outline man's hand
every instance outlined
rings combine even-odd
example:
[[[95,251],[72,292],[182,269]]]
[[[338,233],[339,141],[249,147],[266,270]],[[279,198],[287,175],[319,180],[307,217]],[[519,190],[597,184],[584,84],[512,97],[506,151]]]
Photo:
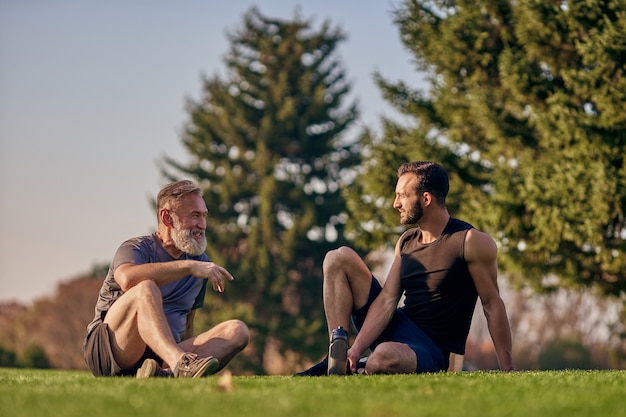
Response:
[[[234,277],[224,268],[212,262],[201,262],[199,261],[194,263],[191,275],[198,278],[204,278],[209,279],[213,287],[214,291],[220,292],[224,292],[224,284],[225,280],[233,281]]]
[[[356,373],[359,360],[360,360],[362,352],[354,348],[354,346],[349,349],[347,353],[347,357],[349,368],[352,373]]]

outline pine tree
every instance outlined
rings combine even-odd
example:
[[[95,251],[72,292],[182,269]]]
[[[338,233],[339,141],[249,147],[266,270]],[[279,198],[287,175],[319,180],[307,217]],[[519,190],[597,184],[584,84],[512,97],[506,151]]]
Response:
[[[290,352],[292,371],[302,359],[321,354],[327,345],[326,327],[321,296],[323,255],[331,248],[344,244],[345,202],[339,191],[348,168],[357,162],[342,134],[357,116],[356,103],[345,104],[350,85],[336,54],[337,47],[346,35],[326,21],[316,30],[312,22],[297,16],[292,20],[271,19],[252,7],[243,17],[243,26],[229,35],[230,50],[225,59],[227,76],[204,78],[202,98],[188,103],[189,120],[182,141],[193,160],[188,164],[182,164],[167,158],[165,174],[170,179],[178,178],[172,170],[197,179],[202,185],[209,210],[207,232],[209,256],[232,273],[236,280],[219,296],[207,293],[208,316],[211,323],[236,316],[243,319],[253,331],[251,355],[242,367],[257,372],[269,371],[267,365],[257,360],[276,348],[283,353]]]
[[[501,271],[512,277],[521,277],[540,288],[569,284],[596,287],[612,295],[626,292],[626,111],[626,8],[623,0],[551,1],[528,0],[514,1],[426,1],[406,0],[394,15],[404,44],[415,58],[416,69],[428,73],[429,91],[420,91],[400,82],[391,82],[378,75],[377,79],[384,95],[397,108],[416,122],[407,127],[386,119],[381,137],[370,135],[363,140],[372,156],[363,167],[364,173],[347,195],[351,209],[366,203],[374,213],[390,212],[395,168],[408,160],[425,159],[438,161],[448,169],[452,180],[449,207],[453,215],[466,219],[495,237],[500,247]],[[352,223],[348,226],[358,234],[360,246],[373,248],[397,234],[397,217],[380,214],[375,225]],[[382,189],[369,188],[383,176],[390,177]]]

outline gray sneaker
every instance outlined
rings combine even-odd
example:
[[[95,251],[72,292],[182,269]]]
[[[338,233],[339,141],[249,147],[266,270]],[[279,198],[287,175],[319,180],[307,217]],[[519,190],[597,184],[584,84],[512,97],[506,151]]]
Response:
[[[156,360],[149,358],[143,361],[143,365],[137,370],[136,377],[140,379],[154,377],[172,377],[173,375],[171,371],[162,369],[159,365]]]
[[[198,357],[195,353],[185,353],[179,360],[173,370],[173,376],[176,378],[201,378],[215,373],[219,368],[219,360],[211,356],[203,358]]]

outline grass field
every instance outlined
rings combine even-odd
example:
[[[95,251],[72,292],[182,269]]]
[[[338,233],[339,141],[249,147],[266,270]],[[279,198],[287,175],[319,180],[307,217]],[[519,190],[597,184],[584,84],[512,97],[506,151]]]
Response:
[[[322,416],[334,417],[455,416],[463,417],[514,416],[576,416],[613,417],[626,416],[626,371],[556,371],[507,373],[493,372],[473,372],[421,375],[327,377],[321,378],[268,377],[233,377],[233,390],[228,392],[218,390],[219,375],[197,380],[110,378],[96,378],[85,372],[46,370],[32,370],[0,368],[0,416],[5,417],[75,417],[125,416],[148,417],[163,416],[182,417],[201,416],[238,417],[261,416],[275,417]]]

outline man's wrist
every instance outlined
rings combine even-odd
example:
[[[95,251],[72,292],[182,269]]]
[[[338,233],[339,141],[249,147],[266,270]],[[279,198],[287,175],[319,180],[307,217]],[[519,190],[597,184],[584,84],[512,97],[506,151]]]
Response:
[[[356,339],[353,344],[350,348],[350,349],[352,352],[353,353],[360,357],[365,350],[366,349],[362,349],[360,345]]]

